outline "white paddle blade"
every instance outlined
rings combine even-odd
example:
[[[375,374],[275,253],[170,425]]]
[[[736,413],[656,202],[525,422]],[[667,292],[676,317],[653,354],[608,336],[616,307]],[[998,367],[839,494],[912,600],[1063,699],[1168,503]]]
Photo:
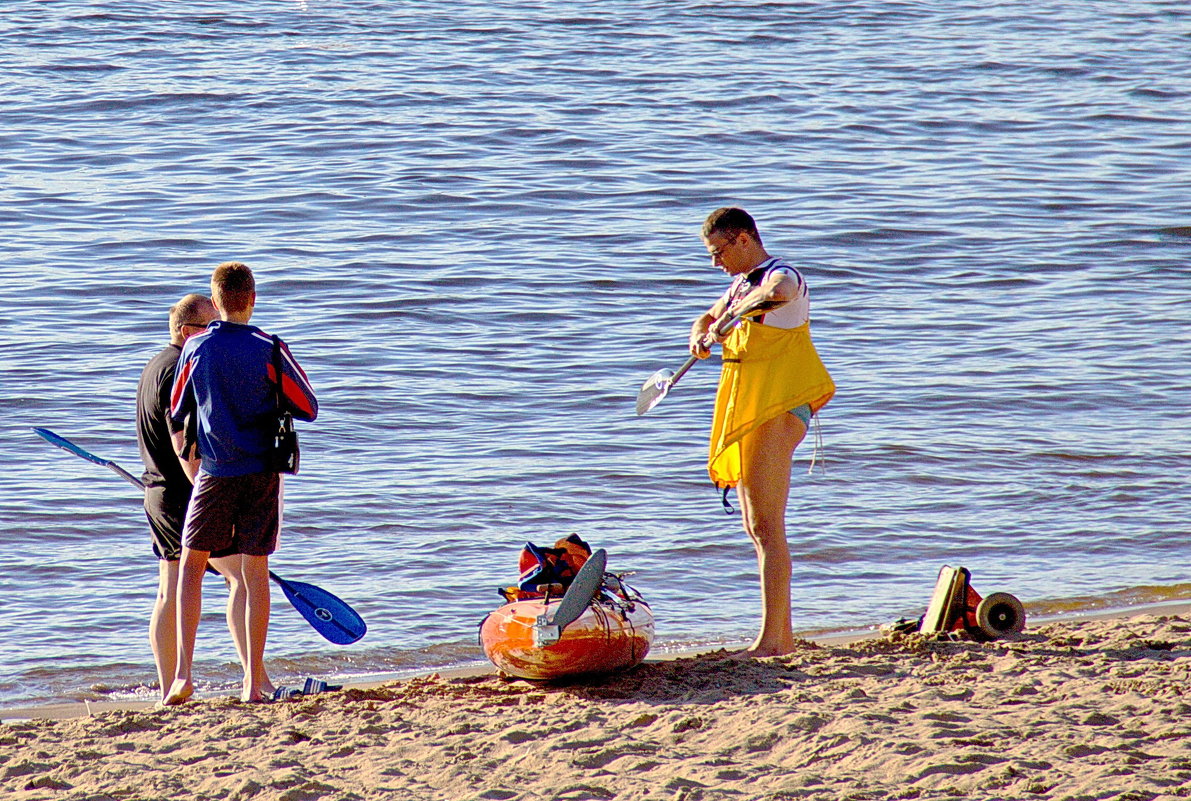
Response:
[[[656,372],[648,379],[644,383],[639,393],[636,403],[636,415],[641,416],[656,406],[667,394],[672,384],[673,372],[667,369],[663,369]]]

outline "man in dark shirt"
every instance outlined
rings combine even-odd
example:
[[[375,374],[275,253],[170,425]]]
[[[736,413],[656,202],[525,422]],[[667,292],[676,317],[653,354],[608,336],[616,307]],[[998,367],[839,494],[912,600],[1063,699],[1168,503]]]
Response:
[[[173,679],[176,666],[176,599],[182,531],[198,460],[182,460],[175,452],[173,432],[181,428],[169,418],[170,394],[182,346],[188,338],[205,330],[209,322],[218,318],[218,313],[209,298],[190,293],[169,310],[170,343],[148,362],[140,378],[137,397],[137,433],[140,452],[145,468],[142,478],[145,488],[144,508],[151,529],[153,549],[159,561],[158,591],[150,621],[150,639],[163,697]],[[227,614],[227,622],[242,663],[247,664],[245,617],[246,593],[232,549],[212,553],[210,564],[227,579],[230,592]],[[261,664],[260,682],[265,692],[272,693],[274,689]]]

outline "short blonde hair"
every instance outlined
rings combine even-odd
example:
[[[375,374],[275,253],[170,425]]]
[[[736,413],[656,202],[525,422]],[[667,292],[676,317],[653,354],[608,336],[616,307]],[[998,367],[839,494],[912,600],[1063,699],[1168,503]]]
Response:
[[[255,297],[255,281],[251,269],[245,264],[238,262],[224,262],[216,267],[211,279],[212,298],[223,312],[235,313],[244,311],[253,304]]]

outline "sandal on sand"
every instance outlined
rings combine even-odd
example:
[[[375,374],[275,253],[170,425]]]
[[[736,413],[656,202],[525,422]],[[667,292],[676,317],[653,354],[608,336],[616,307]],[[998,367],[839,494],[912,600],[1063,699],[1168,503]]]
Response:
[[[303,697],[342,689],[342,685],[331,685],[322,680],[307,677],[302,688],[281,686],[276,688],[272,697],[273,701],[297,699]]]
[[[306,678],[302,694],[307,695],[316,695],[325,692],[337,691],[342,689],[342,685],[331,685],[322,680],[311,678]]]

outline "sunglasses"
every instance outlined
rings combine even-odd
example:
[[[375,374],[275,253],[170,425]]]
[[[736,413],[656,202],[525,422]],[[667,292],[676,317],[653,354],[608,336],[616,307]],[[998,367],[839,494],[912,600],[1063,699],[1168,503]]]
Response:
[[[720,246],[709,251],[709,254],[712,259],[717,259],[732,245],[739,239],[739,234],[738,234]]]

